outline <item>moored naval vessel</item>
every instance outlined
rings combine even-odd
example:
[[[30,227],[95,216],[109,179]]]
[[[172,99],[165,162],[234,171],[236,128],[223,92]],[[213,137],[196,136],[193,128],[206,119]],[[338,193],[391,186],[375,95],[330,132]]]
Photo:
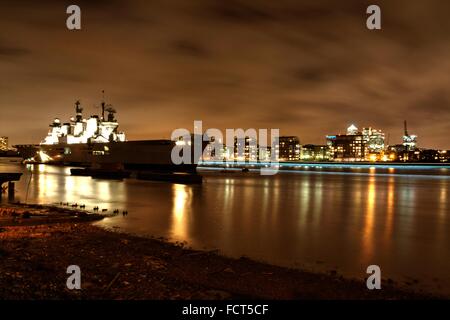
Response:
[[[119,124],[116,118],[116,110],[110,105],[102,101],[101,105],[102,109],[101,115],[92,115],[86,120],[83,116],[83,109],[80,102],[76,100],[75,107],[76,115],[67,122],[62,123],[59,118],[55,118],[51,124],[47,136],[38,145],[15,145],[18,151],[25,162],[88,167],[111,167],[116,166],[126,170],[147,170],[169,172],[192,172],[196,170],[197,162],[192,159],[191,164],[174,165],[171,159],[171,152],[177,142],[170,140],[146,140],[128,141],[124,132],[119,131]]]

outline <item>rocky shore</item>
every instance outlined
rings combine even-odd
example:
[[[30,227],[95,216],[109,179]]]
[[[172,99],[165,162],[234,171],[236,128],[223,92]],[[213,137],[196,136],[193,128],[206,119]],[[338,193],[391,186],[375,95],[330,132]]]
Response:
[[[89,222],[103,217],[84,212],[53,207],[15,205],[11,206],[0,206],[0,299],[245,299],[431,299],[437,296],[411,292],[386,281],[382,283],[382,290],[369,291],[363,281],[347,279],[335,274],[319,274],[269,265],[245,258],[233,259],[222,256],[217,252],[197,251],[159,239],[145,238],[109,231],[93,226]],[[69,290],[66,286],[68,275],[66,271],[69,265],[78,265],[81,270],[81,290]]]

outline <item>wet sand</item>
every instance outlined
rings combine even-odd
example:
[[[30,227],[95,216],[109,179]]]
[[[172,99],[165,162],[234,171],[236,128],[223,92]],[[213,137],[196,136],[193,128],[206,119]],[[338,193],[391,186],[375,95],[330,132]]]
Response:
[[[382,281],[382,290],[368,291],[364,281],[343,278],[336,273],[320,274],[280,267],[254,261],[246,258],[234,259],[221,256],[219,252],[195,251],[176,243],[170,243],[161,239],[146,238],[105,230],[90,224],[93,219],[102,219],[101,215],[87,215],[80,211],[38,206],[33,208],[20,206],[10,207],[0,206],[0,299],[243,299],[247,298],[254,299],[430,299],[439,297],[434,295],[411,291],[390,281]],[[69,290],[66,286],[67,275],[66,270],[69,265],[78,265],[81,269],[81,290]]]

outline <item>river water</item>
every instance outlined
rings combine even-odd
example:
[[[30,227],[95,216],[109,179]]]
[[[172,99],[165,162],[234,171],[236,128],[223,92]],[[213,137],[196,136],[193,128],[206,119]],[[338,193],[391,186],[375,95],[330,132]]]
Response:
[[[352,169],[337,172],[316,170],[303,170],[271,176],[261,176],[256,173],[227,173],[211,170],[200,170],[205,179],[203,185],[186,185],[134,180],[112,181],[70,176],[70,168],[41,165],[27,166],[3,158],[0,162],[0,172],[24,172],[23,178],[16,185],[16,200],[47,204],[65,202],[84,204],[90,209],[97,205],[101,208],[127,210],[130,214],[107,218],[97,224],[103,227],[143,235],[162,236],[174,241],[186,241],[189,246],[201,249],[219,249],[223,254],[235,257],[246,256],[271,263],[317,271],[335,271],[346,276],[364,278],[367,266],[375,264],[380,266],[383,278],[391,278],[401,283],[412,282],[414,287],[450,294],[450,170],[446,169],[408,171],[405,175],[400,170]]]

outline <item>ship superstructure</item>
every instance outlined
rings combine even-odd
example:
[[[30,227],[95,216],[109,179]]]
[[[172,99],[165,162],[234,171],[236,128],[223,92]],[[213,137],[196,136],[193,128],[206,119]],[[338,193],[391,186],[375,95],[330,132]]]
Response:
[[[76,116],[71,118],[69,123],[61,123],[60,118],[55,118],[46,137],[40,144],[43,145],[54,145],[62,143],[67,144],[98,143],[119,142],[123,142],[126,140],[124,132],[119,132],[118,129],[119,124],[115,118],[116,111],[109,105],[108,105],[103,101],[101,105],[102,107],[102,115],[93,115],[88,119],[83,118],[82,109],[80,101],[76,101],[75,106]],[[105,111],[109,114],[105,118]]]

